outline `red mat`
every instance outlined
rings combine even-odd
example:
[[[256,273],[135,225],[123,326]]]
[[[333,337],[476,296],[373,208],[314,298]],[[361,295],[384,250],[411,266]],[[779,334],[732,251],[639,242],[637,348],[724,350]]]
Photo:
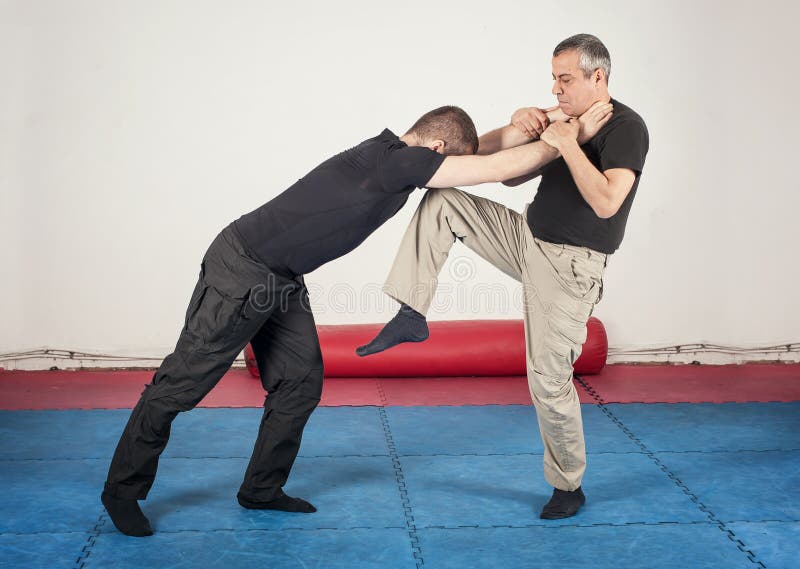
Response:
[[[146,384],[151,381],[153,370],[133,371],[60,371],[0,371],[0,410],[85,409],[132,408],[138,400]],[[201,402],[200,407],[259,407],[263,405],[265,394],[260,382],[252,378],[247,370],[235,369],[228,372],[216,387]],[[381,405],[376,381],[372,380],[334,378],[325,380],[321,405],[333,406],[354,405]]]
[[[532,404],[526,377],[504,377],[426,378],[393,378],[380,380],[379,385],[385,396],[387,406],[493,405]],[[597,403],[594,398],[576,383],[579,398],[582,403]]]
[[[620,365],[607,366],[599,375],[583,377],[582,381],[606,403],[749,402],[800,401],[800,364],[753,364],[749,365],[716,366]],[[325,380],[321,406],[365,405],[411,406],[444,405],[530,404],[525,377],[495,377],[463,378],[407,378],[361,379],[329,378]],[[0,409],[7,410],[126,408],[133,406],[154,373],[149,370],[137,371],[0,371]],[[246,370],[235,369],[229,372],[200,405],[207,407],[261,407],[265,395],[259,381],[252,378]],[[597,403],[596,399],[579,386],[578,391],[582,403]]]
[[[582,381],[601,398],[604,403],[678,403],[773,402],[800,401],[800,364],[747,364],[718,366],[694,365],[609,365],[597,375],[583,377]]]

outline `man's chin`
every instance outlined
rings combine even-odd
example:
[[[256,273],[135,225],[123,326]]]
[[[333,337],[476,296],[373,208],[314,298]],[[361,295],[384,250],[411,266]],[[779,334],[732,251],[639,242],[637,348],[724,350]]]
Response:
[[[571,118],[576,118],[581,115],[579,113],[575,113],[571,106],[567,103],[559,103],[559,107],[562,112]]]

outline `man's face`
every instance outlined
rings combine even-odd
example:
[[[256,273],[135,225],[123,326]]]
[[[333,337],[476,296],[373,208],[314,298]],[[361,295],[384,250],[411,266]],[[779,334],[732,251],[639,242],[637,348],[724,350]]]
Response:
[[[552,71],[554,82],[552,93],[557,97],[561,110],[569,116],[577,117],[585,112],[591,105],[602,97],[601,86],[605,83],[596,81],[596,71],[587,80],[579,66],[579,54],[577,50],[567,50],[552,59]]]

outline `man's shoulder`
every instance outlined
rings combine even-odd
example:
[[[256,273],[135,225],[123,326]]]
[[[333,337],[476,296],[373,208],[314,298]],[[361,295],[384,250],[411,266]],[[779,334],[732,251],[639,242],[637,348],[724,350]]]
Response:
[[[362,152],[372,150],[388,150],[407,146],[393,132],[386,128],[382,132],[375,136],[363,140],[347,148],[338,155],[339,156],[352,152]]]
[[[641,116],[627,105],[612,98],[613,114],[611,119],[603,128],[593,140],[603,170],[615,167],[629,167],[640,172],[644,164],[644,160],[649,148],[649,133],[645,123]]]
[[[358,145],[360,147],[371,146],[375,146],[392,150],[399,148],[406,147],[405,143],[401,141],[399,137],[387,128],[376,136],[365,140]]]
[[[388,129],[384,129],[381,133],[350,146],[329,158],[317,167],[322,168],[336,167],[343,165],[354,166],[360,168],[375,168],[385,156],[395,150],[407,146],[397,136]]]
[[[612,98],[613,110],[613,114],[610,120],[600,131],[590,143],[596,148],[600,150],[606,147],[606,142],[612,139],[617,140],[621,139],[641,141],[646,148],[649,144],[649,133],[646,125],[642,117],[629,106],[617,100]]]
[[[616,99],[612,98],[613,110],[612,118],[609,122],[609,126],[613,124],[617,125],[625,123],[631,124],[632,123],[639,124],[647,130],[646,123],[639,113],[634,110],[629,106]]]

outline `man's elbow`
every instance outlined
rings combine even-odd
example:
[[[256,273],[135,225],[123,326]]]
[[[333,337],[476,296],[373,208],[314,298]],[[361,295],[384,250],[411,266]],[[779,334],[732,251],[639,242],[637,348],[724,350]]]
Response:
[[[593,207],[594,212],[599,218],[604,219],[608,219],[614,216],[619,210],[622,204],[618,204],[609,202],[604,202],[606,203],[599,204]]]
[[[598,189],[598,203],[592,204],[592,208],[598,217],[605,219],[612,217],[618,213],[630,192],[635,179],[635,173],[629,170],[625,170],[621,175],[617,175],[610,177],[606,174],[607,185]]]
[[[535,178],[539,176],[541,172],[537,171],[530,174],[520,176],[513,178],[507,179],[502,181],[502,184],[508,187],[516,187]]]

